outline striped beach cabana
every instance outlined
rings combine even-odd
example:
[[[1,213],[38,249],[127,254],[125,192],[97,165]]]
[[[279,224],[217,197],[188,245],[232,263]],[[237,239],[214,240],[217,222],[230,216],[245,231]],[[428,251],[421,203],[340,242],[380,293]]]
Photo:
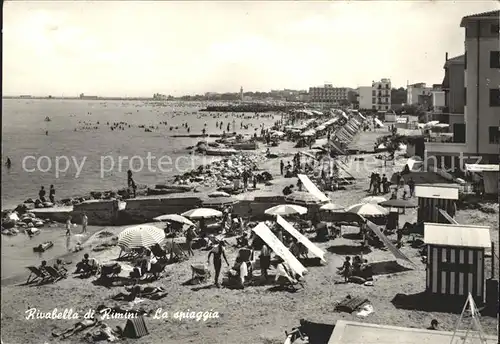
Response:
[[[485,249],[491,248],[490,229],[486,226],[479,226],[448,224],[424,223],[424,241],[427,246],[427,268],[426,288],[429,293],[445,296],[464,298],[471,292],[476,302],[484,303],[485,275]]]
[[[458,187],[448,187],[429,185],[416,185],[415,190],[415,196],[418,197],[418,215],[417,222],[448,223],[448,221],[441,216],[439,209],[446,211],[451,217],[454,217],[456,212],[456,202],[458,199]]]

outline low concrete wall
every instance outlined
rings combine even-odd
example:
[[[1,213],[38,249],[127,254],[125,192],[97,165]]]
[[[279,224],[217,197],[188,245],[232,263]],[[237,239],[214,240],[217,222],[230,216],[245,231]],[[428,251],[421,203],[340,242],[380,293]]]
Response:
[[[67,220],[68,216],[72,215],[73,207],[65,207],[43,208],[36,208],[27,211],[34,213],[36,217],[44,220],[47,219],[58,222],[64,222]]]
[[[72,215],[72,223],[81,223],[82,215],[84,211],[88,217],[88,225],[112,225],[117,224],[119,204],[119,200],[89,200],[76,205],[74,205]]]
[[[201,206],[201,198],[192,196],[180,197],[174,197],[168,196],[164,197],[158,196],[160,197],[154,197],[131,199],[127,199],[125,209],[119,212],[119,222],[138,223],[150,221],[155,217],[166,214],[179,214],[194,208]]]

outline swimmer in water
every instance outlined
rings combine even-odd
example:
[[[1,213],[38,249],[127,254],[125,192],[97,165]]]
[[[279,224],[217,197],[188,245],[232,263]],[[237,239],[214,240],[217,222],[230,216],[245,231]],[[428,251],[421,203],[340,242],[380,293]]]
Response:
[[[7,158],[6,163],[6,167],[9,168],[11,167],[11,162],[10,158]]]
[[[48,131],[45,132],[46,136],[48,136]]]

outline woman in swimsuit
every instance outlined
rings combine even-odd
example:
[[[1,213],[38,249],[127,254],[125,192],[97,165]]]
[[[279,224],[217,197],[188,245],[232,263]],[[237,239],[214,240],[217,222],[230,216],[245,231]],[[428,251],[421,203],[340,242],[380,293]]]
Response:
[[[225,244],[222,240],[218,245],[214,247],[214,249],[210,252],[208,256],[207,261],[209,264],[211,255],[215,256],[213,260],[215,272],[215,284],[218,288],[219,286],[219,282],[218,282],[221,269],[222,261],[223,257],[228,267],[229,267],[229,264],[226,257],[224,248]]]

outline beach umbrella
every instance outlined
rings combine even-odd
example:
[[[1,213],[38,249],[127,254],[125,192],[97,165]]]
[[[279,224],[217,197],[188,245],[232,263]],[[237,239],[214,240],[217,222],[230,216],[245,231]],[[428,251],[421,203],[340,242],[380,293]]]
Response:
[[[419,206],[413,202],[409,200],[397,199],[393,199],[380,203],[379,205],[384,207],[395,208],[415,208]]]
[[[308,210],[304,207],[298,205],[290,204],[282,204],[284,205],[279,205],[269,208],[265,210],[265,214],[270,215],[278,215],[282,216],[295,215],[299,214],[300,215],[306,214]]]
[[[183,216],[176,214],[168,214],[166,215],[162,215],[154,218],[155,221],[163,221],[179,223],[179,224],[191,226],[195,224],[194,223],[188,219]]]
[[[208,197],[230,197],[230,194],[227,193],[222,191],[215,191],[213,192],[208,194]]]
[[[362,216],[366,216],[370,217],[377,216],[384,216],[388,214],[388,211],[384,208],[378,205],[379,204],[367,203],[359,203],[361,204],[356,204],[346,209],[346,212],[355,213]]]
[[[379,203],[387,201],[387,199],[381,196],[370,196],[363,198],[361,201],[361,203],[368,203],[379,204]]]
[[[209,198],[202,201],[202,206],[207,207],[218,207],[223,206],[232,205],[238,202],[238,200],[234,198],[229,196],[230,197],[209,197]]]
[[[281,137],[285,135],[285,133],[280,131],[276,131],[272,133],[271,136],[276,136]]]
[[[322,204],[325,202],[322,202],[319,198],[308,192],[298,191],[294,192],[293,192],[285,197],[285,201],[292,204],[306,205],[317,204]]]
[[[332,203],[328,203],[320,207],[321,210],[335,212],[341,212],[345,211],[345,208],[339,205]]]
[[[121,232],[118,236],[118,245],[122,248],[132,249],[152,247],[156,244],[160,244],[165,238],[165,234],[164,230],[154,226],[148,225],[140,225],[127,228]]]
[[[219,211],[214,209],[208,208],[197,208],[190,210],[181,214],[183,216],[192,219],[199,219],[206,218],[221,217],[223,214]]]

